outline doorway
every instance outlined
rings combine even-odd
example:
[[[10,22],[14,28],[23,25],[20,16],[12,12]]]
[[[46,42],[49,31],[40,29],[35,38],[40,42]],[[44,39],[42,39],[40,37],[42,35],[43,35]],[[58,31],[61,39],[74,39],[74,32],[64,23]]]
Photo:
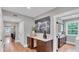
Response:
[[[15,26],[4,26],[5,32],[5,39],[7,37],[11,37],[13,42],[15,39],[15,34],[16,36],[15,30]]]

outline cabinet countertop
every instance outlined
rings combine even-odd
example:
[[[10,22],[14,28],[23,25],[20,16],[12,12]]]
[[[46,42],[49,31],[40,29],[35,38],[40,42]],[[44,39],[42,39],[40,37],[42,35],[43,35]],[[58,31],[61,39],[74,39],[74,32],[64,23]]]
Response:
[[[40,40],[46,42],[52,40],[53,40],[51,36],[48,36],[47,39],[42,38],[44,37],[38,36],[26,36],[28,37],[35,38],[33,39]]]

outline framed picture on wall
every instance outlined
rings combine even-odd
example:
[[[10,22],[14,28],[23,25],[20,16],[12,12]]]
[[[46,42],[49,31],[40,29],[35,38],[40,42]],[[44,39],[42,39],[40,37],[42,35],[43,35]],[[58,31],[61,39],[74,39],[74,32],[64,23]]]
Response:
[[[35,26],[36,30],[36,33],[43,33],[45,30],[49,35],[50,33],[50,17],[48,15],[47,17],[39,19],[35,21],[35,24],[36,28]]]

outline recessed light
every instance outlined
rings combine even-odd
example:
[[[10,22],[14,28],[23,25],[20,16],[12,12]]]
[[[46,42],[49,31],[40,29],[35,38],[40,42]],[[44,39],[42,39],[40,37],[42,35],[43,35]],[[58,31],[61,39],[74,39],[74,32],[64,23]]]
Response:
[[[27,9],[31,9],[31,7],[27,7]]]

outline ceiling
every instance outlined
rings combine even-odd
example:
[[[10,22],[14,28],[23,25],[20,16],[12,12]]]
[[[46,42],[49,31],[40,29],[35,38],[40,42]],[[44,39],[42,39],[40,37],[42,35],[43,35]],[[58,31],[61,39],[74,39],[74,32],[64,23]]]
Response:
[[[56,8],[54,7],[33,7],[29,8],[25,7],[3,7],[3,10],[10,11],[12,12],[21,14],[27,16],[31,17],[35,17],[42,14],[54,9]]]

